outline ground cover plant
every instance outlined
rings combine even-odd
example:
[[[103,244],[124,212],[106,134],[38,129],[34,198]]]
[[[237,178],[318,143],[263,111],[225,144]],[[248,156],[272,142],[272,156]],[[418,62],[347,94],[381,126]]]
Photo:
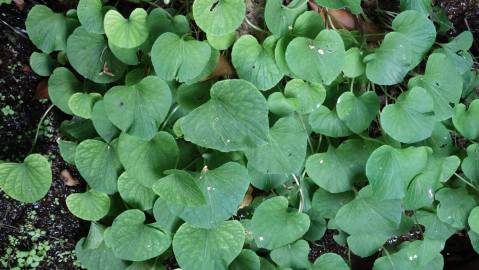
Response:
[[[475,61],[469,50],[473,43],[472,33],[465,32],[444,42],[437,40],[438,33],[449,30],[449,24],[428,1],[400,1],[400,13],[378,10],[387,32],[377,32],[363,26],[373,22],[363,12],[360,1],[267,1],[264,12],[265,30],[245,18],[246,6],[242,0],[196,0],[184,10],[158,7],[153,3],[130,5],[89,0],[80,0],[76,10],[58,14],[42,4],[32,7],[25,24],[29,37],[38,50],[31,55],[30,65],[37,74],[48,77],[48,93],[53,104],[72,118],[62,123],[63,139],[58,142],[64,159],[76,167],[88,185],[86,192],[69,195],[65,203],[74,215],[91,222],[89,234],[77,243],[75,251],[79,261],[86,269],[162,269],[173,257],[183,270],[204,269],[351,269],[351,256],[367,257],[377,255],[373,269],[443,269],[442,253],[446,240],[459,231],[467,233],[475,250],[479,252],[479,106],[475,89],[479,82],[473,67]],[[0,188],[12,198],[25,202],[35,202],[46,194],[53,179],[47,158],[34,153],[35,142],[31,152],[22,163],[0,163]],[[351,252],[346,258],[334,253],[324,254],[312,261],[308,259],[310,244],[322,238],[327,229],[336,230],[335,241]],[[388,242],[413,230],[420,230],[419,238]],[[333,15],[337,9],[352,15],[354,26],[347,26],[343,17]],[[240,36],[236,31],[244,22],[254,31]]]

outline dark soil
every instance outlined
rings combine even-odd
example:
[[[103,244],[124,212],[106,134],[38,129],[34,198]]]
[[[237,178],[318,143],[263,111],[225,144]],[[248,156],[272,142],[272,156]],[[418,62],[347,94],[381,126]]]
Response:
[[[80,178],[75,170],[64,162],[60,156],[56,141],[59,136],[58,129],[60,121],[65,117],[60,112],[54,109],[45,119],[44,124],[40,130],[40,136],[34,152],[43,154],[51,161],[53,173],[53,181],[52,186],[45,198],[38,202],[31,204],[22,204],[10,198],[0,190],[0,269],[10,269],[16,266],[22,266],[18,263],[22,251],[27,251],[37,255],[41,258],[38,269],[79,269],[75,264],[76,258],[73,251],[76,241],[85,234],[86,225],[70,214],[65,204],[65,199],[70,193],[80,191],[83,187],[79,185],[72,187],[66,186],[60,176],[61,171],[67,169],[75,177]],[[23,31],[25,18],[30,7],[28,3],[23,11],[18,10],[14,5],[4,5],[0,6],[0,57],[0,160],[21,161],[29,153],[35,133],[39,119],[50,105],[48,101],[35,99],[35,90],[38,83],[42,78],[37,77],[29,68],[29,57],[34,48]],[[46,254],[42,255],[44,249],[48,250]],[[20,269],[30,269],[27,265]]]

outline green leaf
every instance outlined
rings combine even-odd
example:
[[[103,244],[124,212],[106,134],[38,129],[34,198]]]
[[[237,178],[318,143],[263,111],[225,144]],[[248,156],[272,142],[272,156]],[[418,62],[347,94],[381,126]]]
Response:
[[[195,40],[186,40],[179,36],[173,33],[164,33],[154,42],[151,52],[151,60],[157,76],[167,81],[176,80],[181,82],[185,82],[193,79],[200,75],[203,70],[207,65],[210,59],[212,52],[211,48],[207,42]]]
[[[317,12],[312,10],[309,10],[302,13],[298,16],[294,22],[292,34],[296,36],[302,36],[307,37],[313,39],[318,35],[321,30],[325,29],[325,24],[323,19],[321,15]],[[289,26],[288,29],[289,31]]]
[[[265,6],[264,17],[266,24],[268,28],[275,36],[280,37],[286,34],[293,27],[293,23],[298,16],[302,13],[307,10],[307,0],[294,0],[288,3],[288,5],[283,5],[283,1],[279,0],[267,0]]]
[[[398,252],[378,258],[374,263],[374,270],[387,270],[398,269],[405,270],[428,269],[443,269],[444,265],[444,261],[441,252],[444,246],[440,241],[428,240],[419,240],[412,242],[405,242],[401,244]]]
[[[235,31],[241,24],[245,16],[246,6],[243,0],[195,0],[193,4],[193,17],[197,25],[205,32],[209,35],[216,36],[221,36]]]
[[[64,140],[58,140],[58,144],[61,156],[63,159],[63,160],[72,165],[75,165],[75,159],[74,161],[75,156],[76,148],[78,144],[75,142],[68,141]]]
[[[329,192],[334,193],[338,193],[351,190],[355,179],[364,174],[365,163],[369,154],[369,152],[363,142],[359,140],[349,140],[344,142],[337,148],[329,145],[327,152],[315,154],[308,157],[305,165],[308,176],[319,186]],[[355,155],[351,157],[351,153],[355,153]]]
[[[234,44],[231,55],[232,59],[232,63],[236,70],[239,78],[252,82],[259,90],[267,90],[273,87],[282,79],[283,75],[276,63],[274,57],[274,47],[276,43],[275,38],[271,36],[265,39],[261,46],[253,35],[243,35]]]
[[[106,142],[110,142],[120,134],[120,130],[110,121],[107,115],[104,101],[100,100],[95,103],[92,110],[91,115],[91,120],[96,131]]]
[[[110,200],[109,196],[105,193],[95,191],[92,189],[88,191],[83,193],[73,193],[69,195],[66,199],[66,204],[70,212],[74,215],[84,220],[95,221],[99,220],[108,214],[110,207]]]
[[[110,42],[121,48],[134,48],[139,46],[146,41],[148,36],[147,19],[147,12],[141,8],[135,8],[131,13],[128,19],[125,19],[117,10],[110,10],[105,14],[104,21],[104,31]]]
[[[454,112],[452,116],[452,120],[455,128],[459,131],[460,134],[469,139],[474,140],[479,137],[479,125],[476,124],[479,122],[479,99],[476,99],[470,103],[467,111],[465,105],[461,103],[456,105],[454,109]]]
[[[104,98],[106,110],[109,118],[113,124],[126,133],[146,139],[151,139],[157,132],[159,126],[166,117],[172,102],[171,92],[167,84],[162,80],[154,76],[148,76],[136,84],[128,86],[114,86],[106,93]]]
[[[457,231],[449,225],[441,221],[435,213],[420,210],[415,212],[415,215],[419,224],[425,225],[424,239],[439,240],[445,243],[447,239],[453,235]]]
[[[188,207],[198,207],[206,205],[206,199],[195,180],[188,172],[180,170],[168,170],[164,173],[168,175],[158,180],[153,186],[153,191],[161,197],[161,198],[169,203],[184,205]]]
[[[315,2],[321,6],[334,9],[340,9],[345,7],[349,9],[352,13],[358,15],[356,14],[362,13],[361,2],[361,0],[315,0]],[[330,269],[326,269],[324,270],[328,270]]]
[[[353,47],[346,51],[345,59],[345,63],[342,71],[346,77],[353,78],[359,77],[360,76],[364,74],[365,70],[365,65],[363,61],[363,53],[359,48],[355,47]]]
[[[174,213],[171,212],[166,201],[158,197],[155,202],[155,203],[153,207],[153,214],[155,218],[156,222],[163,230],[171,232],[174,232],[178,229],[182,222],[178,216]]]
[[[453,114],[453,109],[450,104],[457,104],[459,101],[461,96],[463,85],[463,81],[461,76],[454,67],[453,63],[448,60],[445,54],[432,53],[429,57],[426,66],[425,74],[416,76],[409,81],[408,86],[411,88],[415,86],[419,86],[425,89],[433,99],[434,105],[434,111],[436,119],[440,121],[450,118]]]
[[[312,112],[309,116],[309,123],[313,131],[320,134],[330,137],[345,137],[351,135],[352,133],[343,121],[339,117],[337,113],[335,108],[331,110],[325,106],[321,105],[319,108]]]
[[[279,116],[287,116],[291,114],[296,110],[298,106],[297,103],[295,99],[287,98],[280,92],[273,92],[272,94],[268,96],[268,98],[267,102],[269,111]]]
[[[466,177],[467,177],[477,184],[479,184],[479,144],[474,143],[467,147],[467,155],[463,160],[461,166],[461,168]]]
[[[311,202],[311,207],[308,211],[307,214],[309,215],[311,222],[310,227],[307,233],[305,234],[303,238],[308,241],[312,242],[321,240],[325,234],[325,233],[327,229],[327,224],[326,220],[322,217],[320,212],[315,210],[316,209],[312,209],[312,204]]]
[[[117,58],[122,62],[128,65],[138,65],[140,61],[139,56],[141,52],[143,46],[139,48],[135,47],[136,48],[121,48],[115,45],[109,41],[108,43],[108,47],[109,47],[113,55]]]
[[[297,103],[297,111],[301,114],[307,114],[312,112],[320,106],[324,101],[326,97],[326,90],[322,84],[306,82],[297,78],[292,80],[288,81],[284,89],[284,93],[287,98],[294,99]]]
[[[320,188],[315,191],[312,201],[312,206],[311,206],[313,210],[318,212],[323,218],[329,219],[333,219],[336,215],[340,208],[354,199],[354,193],[350,191],[346,192],[338,193],[330,193],[323,189]]]
[[[460,230],[465,228],[467,223],[467,219],[470,212],[477,204],[473,196],[470,195],[465,188],[459,188],[455,189],[447,188],[443,188],[436,193],[436,198],[439,202],[439,205],[437,207],[437,214],[440,220],[445,223],[456,229]]]
[[[127,172],[123,172],[118,179],[118,190],[121,197],[126,203],[135,208],[142,210],[147,210],[152,209],[157,197],[155,193],[150,188],[145,186],[138,180],[134,177],[131,177]]]
[[[256,245],[261,248],[272,250],[291,243],[300,238],[308,231],[310,224],[310,220],[307,214],[288,211],[288,200],[284,197],[278,196],[269,199],[261,203],[255,211],[251,221],[251,230],[253,234]]]
[[[209,92],[213,83],[212,81],[208,80],[209,81],[200,82],[189,85],[185,83],[179,86],[176,93],[176,100],[180,107],[182,109],[188,112],[193,110],[203,104],[209,100],[210,96]]]
[[[186,140],[203,147],[210,148],[225,152],[244,150],[258,146],[267,143],[268,139],[268,113],[266,101],[261,93],[249,82],[242,80],[223,80],[214,84],[210,91],[211,99],[207,102],[189,113],[181,122],[181,128],[184,134]]]
[[[384,39],[380,47],[372,54],[366,56],[364,60],[367,64],[366,69],[367,78],[376,84],[385,85],[393,85],[402,82],[407,73],[420,63],[424,54],[434,43],[436,36],[436,32],[434,24],[425,16],[419,12],[414,10],[409,10],[400,13],[392,22],[392,27],[394,31],[387,34]]]
[[[95,93],[74,93],[70,98],[68,102],[68,105],[74,115],[81,117],[85,119],[90,119],[92,113],[93,107],[96,102],[102,98],[101,94]]]
[[[145,216],[143,212],[136,209],[132,209],[124,212],[117,216],[113,222],[111,227],[105,232],[105,240],[108,246],[112,248],[113,252],[117,258],[133,261],[143,261],[160,255],[170,247],[171,241],[170,235],[162,231],[155,223],[149,224],[144,224],[145,220]]]
[[[75,163],[78,170],[82,176],[91,187],[97,191],[112,194],[117,191],[117,180],[122,168],[117,156],[116,145],[116,141],[109,144],[96,140],[88,139],[81,142],[76,148]]]
[[[68,69],[63,67],[59,67],[54,70],[48,81],[48,93],[51,100],[53,104],[59,108],[64,112],[68,114],[73,114],[69,106],[68,107],[68,102],[70,98],[73,94],[82,90],[83,88],[82,84],[78,81],[74,74],[71,73]]]
[[[431,137],[435,123],[434,108],[433,100],[426,90],[420,87],[415,87],[400,95],[395,104],[390,104],[383,108],[380,117],[380,123],[386,133],[395,140],[405,143],[412,143],[424,140]]]
[[[207,229],[197,228],[189,224],[183,224],[176,233],[173,240],[173,250],[176,258],[181,268],[185,270],[226,270],[228,266],[241,252],[245,238],[245,232],[242,225],[237,221],[223,221],[213,228]]]
[[[441,157],[430,155],[428,158],[428,163],[422,172],[412,180],[408,187],[406,195],[403,201],[405,209],[413,209],[413,210],[425,207],[432,207],[435,191],[441,187],[441,182],[446,182],[455,172],[459,166],[460,160],[457,156]]]
[[[400,0],[400,7],[401,11],[410,10],[415,10],[426,16],[430,16],[429,15],[432,10],[432,0]]]
[[[218,36],[207,35],[207,39],[209,44],[214,48],[218,50],[227,50],[235,42],[237,37],[237,33],[235,31],[224,35]]]
[[[406,189],[412,179],[421,172],[426,167],[428,156],[427,148],[423,147],[411,147],[403,149],[397,149],[387,145],[383,145],[375,150],[368,159],[366,166],[366,174],[373,190],[376,195],[385,199],[396,199],[403,198],[405,195]]]
[[[254,168],[250,165],[249,164],[248,168],[251,184],[255,187],[262,190],[270,190],[274,188],[276,188],[280,186],[287,181],[288,181],[288,176],[283,174],[266,174],[259,171],[258,169]]]
[[[272,259],[278,266],[282,267],[301,268],[299,269],[307,268],[309,265],[308,256],[310,249],[308,242],[304,240],[299,240],[295,242],[272,250],[270,255]]]
[[[143,139],[123,133],[119,137],[118,155],[120,160],[127,172],[133,176],[143,185],[150,188],[156,181],[164,176],[163,172],[166,170],[175,168],[178,161],[179,151],[177,144],[172,135],[166,132],[160,131],[150,140]]]
[[[30,203],[40,200],[44,196],[45,196],[50,188],[52,181],[52,174],[50,164],[46,158],[39,154],[30,154],[25,158],[23,163],[9,163],[11,162],[0,163],[0,188],[9,196],[21,202]]]
[[[260,172],[270,174],[293,174],[299,172],[305,160],[307,144],[307,134],[297,119],[292,117],[280,118],[271,129],[269,133],[269,140],[267,144],[259,146],[255,148],[246,150],[245,153],[248,160],[248,164],[260,171]]]
[[[337,254],[333,253],[325,253],[316,259],[312,268],[312,270],[348,270],[350,269],[342,257]]]
[[[125,270],[166,270],[166,268],[160,263],[158,259],[154,258],[153,259],[146,261],[138,262],[134,262]]]
[[[70,63],[75,70],[84,77],[98,83],[109,83],[119,80],[123,75],[127,67],[113,55],[107,45],[107,42],[104,35],[91,33],[87,32],[84,27],[78,27],[69,37],[67,41],[66,52]]]
[[[187,17],[183,15],[179,15],[173,16],[166,10],[161,8],[154,8],[149,14],[147,20],[147,24],[149,31],[148,42],[151,46],[160,35],[167,32],[171,32],[180,35],[186,34],[191,32],[189,24]]]
[[[103,20],[104,22],[104,16],[108,9],[107,7],[104,8],[101,0],[79,0],[77,8],[77,12],[78,18],[84,28],[89,32],[97,34],[104,34]]]
[[[287,47],[285,56],[287,64],[293,73],[300,78],[311,82],[322,83],[329,85],[335,80],[342,71],[345,60],[345,50],[343,42],[339,34],[333,30],[323,30],[317,35],[315,39],[311,39],[302,37],[297,37],[292,40]]]
[[[440,44],[442,48],[438,48],[433,52],[441,53],[445,54],[449,60],[453,63],[455,67],[461,75],[467,72],[472,68],[474,61],[473,56],[467,51],[472,47],[473,41],[473,36],[471,32],[465,31],[460,34],[447,44]]]
[[[67,37],[78,24],[76,20],[66,17],[60,13],[55,13],[48,7],[44,5],[35,5],[29,12],[25,22],[26,30],[30,39],[35,46],[46,53],[50,53],[54,51],[64,51],[67,45],[66,42]]]
[[[470,230],[469,232],[468,230],[468,235],[470,239],[471,244],[473,248],[476,253],[479,253],[479,234],[476,233]]]
[[[33,52],[30,57],[30,58],[29,62],[30,66],[35,73],[41,76],[48,76],[51,74],[55,64],[55,61],[51,58],[49,54],[43,53]]]
[[[249,185],[249,178],[247,170],[243,166],[233,162],[229,162],[213,170],[204,169],[196,181],[206,201],[206,205],[199,207],[190,207],[174,204],[169,204],[170,211],[174,213],[178,213],[178,216],[188,223],[196,227],[205,228],[213,228],[236,213],[238,208],[244,197]]]
[[[347,127],[354,132],[359,134],[368,128],[371,123],[375,118],[380,108],[379,99],[376,93],[372,91],[368,91],[360,96],[356,96],[353,92],[345,92],[338,98],[336,106],[337,114],[340,120],[342,120]]]
[[[261,262],[260,258],[254,251],[247,249],[243,249],[239,255],[233,261],[230,265],[229,264],[228,270],[261,270]]]
[[[472,209],[468,217],[468,223],[471,230],[476,233],[479,233],[479,206],[476,206],[476,207]]]

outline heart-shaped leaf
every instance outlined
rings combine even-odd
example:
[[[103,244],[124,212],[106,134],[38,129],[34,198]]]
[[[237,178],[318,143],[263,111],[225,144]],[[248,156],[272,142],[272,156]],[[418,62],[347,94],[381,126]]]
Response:
[[[43,53],[33,52],[30,57],[30,58],[29,62],[30,66],[35,73],[41,76],[49,76],[54,68],[55,62],[50,56],[49,54]]]
[[[70,212],[74,215],[82,219],[91,221],[95,221],[99,220],[108,214],[108,212],[110,209],[110,198],[106,193],[98,192],[93,189],[83,193],[74,193],[69,195],[66,199],[66,204]]]
[[[133,176],[143,185],[150,188],[157,180],[164,176],[163,172],[166,170],[175,168],[178,161],[179,151],[177,144],[172,135],[166,132],[160,131],[150,140],[143,139],[123,133],[120,135],[119,140],[118,152],[120,160],[127,172]]]
[[[414,0],[400,0],[400,7],[401,11],[408,10],[416,10],[427,16],[429,15],[432,10],[432,0],[418,0],[420,1]]]
[[[208,35],[207,33],[207,38],[208,42],[211,46],[217,50],[227,50],[235,42],[237,37],[237,33],[235,31],[221,36],[216,36]]]
[[[366,166],[366,174],[373,190],[376,196],[385,199],[399,199],[405,196],[406,189],[413,177],[417,175],[426,167],[428,156],[427,148],[423,147],[411,147],[403,149],[397,149],[387,145],[383,145],[375,150],[368,159]]]
[[[126,203],[135,208],[142,210],[147,210],[152,209],[157,197],[155,193],[150,188],[143,185],[140,181],[135,178],[130,176],[127,172],[123,172],[118,179],[118,190],[121,197]]]
[[[278,266],[283,267],[290,267],[296,269],[304,269],[308,267],[309,263],[308,259],[308,255],[310,251],[310,248],[308,242],[304,240],[299,240],[295,242],[276,249],[272,250],[270,255],[272,259]]]
[[[108,45],[108,46],[114,56],[122,62],[128,65],[138,65],[140,61],[139,56],[143,49],[143,46],[142,46],[138,48],[137,47],[133,48],[121,48],[115,45],[110,41],[109,40]]]
[[[41,199],[49,191],[52,181],[52,174],[50,164],[46,158],[39,154],[30,154],[25,158],[23,163],[9,163],[11,162],[0,163],[0,188],[9,196],[17,200],[27,203],[31,203]]]
[[[469,139],[474,140],[479,137],[479,100],[476,99],[469,104],[469,107],[466,111],[466,106],[463,104],[457,104],[454,109],[454,112],[452,116],[452,120],[455,128],[459,131],[460,134]]]
[[[272,94],[268,96],[268,98],[267,102],[269,111],[279,116],[287,116],[294,112],[297,108],[298,107],[297,102],[295,99],[287,98],[280,92],[273,92]]]
[[[77,8],[77,15],[79,20],[84,28],[89,32],[97,34],[104,34],[104,17],[109,8],[103,6],[102,0],[79,0]]]
[[[364,74],[365,70],[365,65],[363,61],[363,53],[359,48],[355,47],[353,47],[346,51],[345,59],[345,63],[343,68],[343,72],[345,76],[351,78],[355,78],[360,76]]]
[[[75,142],[74,142],[63,140],[58,140],[58,144],[61,156],[62,156],[63,160],[70,164],[74,165],[75,163],[74,159],[77,145],[79,145]]]
[[[261,270],[261,260],[259,256],[253,251],[248,249],[243,249],[239,255],[233,261],[230,265],[229,264],[228,270]]]
[[[453,228],[449,225],[443,222],[438,218],[437,214],[425,211],[420,210],[415,212],[418,223],[425,226],[424,237],[426,239],[436,240],[440,240],[444,242],[451,236],[456,233],[456,229]]]
[[[206,205],[199,207],[188,207],[176,204],[169,204],[170,210],[175,213],[189,224],[196,227],[207,228],[213,228],[236,213],[238,208],[244,197],[249,185],[249,178],[247,169],[237,163],[229,162],[213,170],[204,170],[196,181],[206,201]]]
[[[26,30],[30,39],[35,46],[46,53],[50,53],[54,51],[64,51],[67,45],[66,43],[67,37],[78,25],[77,20],[65,17],[62,13],[55,13],[48,7],[44,5],[35,5],[30,11],[25,22]]]
[[[195,0],[193,4],[193,17],[197,25],[206,33],[213,36],[221,36],[235,31],[241,24],[245,16],[246,6],[243,0]]]
[[[461,166],[461,168],[463,172],[466,176],[477,184],[479,184],[479,144],[474,143],[476,144],[471,144],[467,149],[467,155],[463,160]]]
[[[475,198],[467,192],[466,188],[458,188],[454,189],[450,188],[443,188],[436,193],[436,198],[439,202],[439,205],[437,207],[437,214],[440,220],[445,223],[458,230],[464,229],[467,224],[467,220],[470,212],[477,204]]]
[[[76,148],[75,163],[78,170],[82,176],[91,187],[97,191],[112,194],[117,191],[117,180],[122,168],[117,156],[116,145],[117,140],[109,144],[96,140],[89,139],[81,142]]]
[[[168,170],[164,173],[168,175],[158,180],[153,186],[153,191],[157,194],[164,200],[169,203],[175,204],[184,205],[188,207],[198,207],[206,205],[206,199],[195,180],[188,172],[180,170]]]
[[[224,270],[228,269],[228,265],[240,254],[245,240],[245,232],[242,225],[237,221],[223,221],[214,228],[208,229],[197,228],[189,224],[183,224],[176,233],[173,240],[173,250],[176,258],[181,268],[185,270]]]
[[[387,34],[384,39],[380,47],[372,54],[365,57],[365,62],[367,62],[366,71],[367,78],[376,84],[385,85],[393,85],[401,82],[409,71],[419,64],[422,59],[423,55],[434,43],[436,36],[436,32],[434,24],[426,16],[415,10],[409,10],[400,13],[392,22],[392,27],[394,31]]]
[[[209,80],[208,81],[200,82],[188,85],[186,83],[179,86],[176,93],[176,100],[180,107],[184,110],[188,112],[193,110],[208,101],[210,97],[210,90],[213,82]]]
[[[157,76],[167,81],[176,80],[183,82],[191,80],[200,75],[203,70],[207,65],[213,50],[206,42],[194,40],[185,40],[181,37],[173,33],[164,33],[154,42],[151,52],[151,60]]]
[[[110,89],[105,95],[105,108],[109,118],[113,124],[126,133],[146,139],[151,139],[157,132],[159,126],[166,117],[172,102],[172,98],[170,90],[167,84],[162,80],[154,76],[148,76],[136,84],[128,86],[116,86]]]
[[[335,253],[325,253],[316,259],[313,266],[312,265],[312,270],[348,270],[350,269],[342,257]]]
[[[273,87],[282,79],[283,75],[276,63],[274,57],[274,48],[276,41],[274,37],[270,37],[266,38],[261,46],[253,35],[244,35],[235,42],[232,51],[232,63],[238,74],[239,78],[252,82],[259,90],[267,90]]]
[[[379,110],[379,99],[375,92],[370,91],[358,96],[354,95],[354,93],[350,92],[345,92],[338,98],[336,106],[337,114],[340,120],[342,120],[347,127],[354,132],[359,134],[360,133],[367,129],[376,116]]]
[[[417,86],[424,88],[433,99],[434,105],[434,111],[436,119],[441,121],[450,118],[453,114],[453,109],[450,104],[457,104],[461,96],[463,85],[463,81],[461,76],[444,54],[433,53],[429,57],[426,66],[425,74],[416,76],[409,81],[408,85],[410,88]]]
[[[479,233],[479,206],[476,206],[476,207],[472,209],[468,217],[468,224],[471,230],[475,232],[475,233]]]
[[[311,82],[322,83],[329,85],[333,82],[342,71],[345,59],[345,50],[343,41],[338,33],[332,30],[323,30],[317,35],[315,39],[311,39],[302,37],[297,37],[292,40],[287,47],[285,55],[287,64],[293,73],[300,78]]]
[[[92,113],[93,107],[96,102],[102,98],[101,94],[95,93],[74,93],[70,98],[68,102],[68,105],[74,115],[87,119],[90,119]]]
[[[465,31],[460,34],[447,44],[441,44],[441,48],[435,50],[434,52],[441,53],[445,54],[453,64],[460,74],[463,74],[470,70],[472,66],[474,61],[472,55],[468,51],[471,47],[473,43],[474,38],[471,32]]]
[[[313,196],[311,204],[312,209],[320,214],[323,218],[332,219],[336,216],[336,214],[342,206],[348,203],[354,199],[354,193],[350,191],[346,192],[338,193],[330,193],[323,189],[319,187],[315,192]]]
[[[264,14],[265,21],[268,28],[274,35],[278,37],[282,36],[292,29],[293,23],[297,17],[307,9],[307,0],[296,0],[292,1],[287,5],[283,5],[283,1],[279,0],[267,0],[266,3]]]
[[[163,230],[171,232],[175,232],[180,226],[183,222],[181,220],[176,214],[171,212],[166,201],[162,200],[164,199],[158,197],[155,202],[154,206],[153,207],[153,214],[155,218],[156,222]]]
[[[289,175],[279,174],[267,174],[263,173],[249,165],[248,168],[251,184],[255,187],[262,190],[270,190],[274,188],[276,188],[280,186],[284,183],[290,178],[293,176],[289,177],[287,176]]]
[[[302,13],[298,16],[294,22],[293,28],[291,33],[296,36],[302,36],[307,37],[313,39],[318,35],[321,30],[325,29],[325,24],[322,16],[317,11],[309,10]],[[289,31],[289,26],[288,29]]]
[[[105,14],[104,21],[104,31],[110,42],[121,48],[134,48],[139,46],[146,41],[148,36],[147,19],[147,12],[141,8],[136,8],[131,13],[128,19],[125,19],[117,10],[110,10]]]
[[[407,143],[412,143],[424,140],[431,136],[435,124],[434,107],[433,100],[426,90],[420,87],[415,87],[400,95],[395,104],[392,104],[385,107],[381,113],[380,120],[381,125],[386,133],[394,139],[400,142]]]
[[[254,237],[255,242],[258,247],[272,250],[293,242],[301,237],[308,231],[310,224],[310,219],[305,213],[288,212],[288,200],[284,197],[278,196],[269,199],[261,203],[255,211],[252,218],[250,227]]]
[[[73,94],[82,90],[83,88],[82,84],[78,81],[74,74],[73,74],[67,69],[63,67],[59,67],[54,70],[48,81],[48,93],[51,100],[53,104],[59,108],[64,112],[68,114],[73,114],[69,106],[68,107],[68,102],[70,98]]]
[[[181,35],[191,32],[188,20],[186,16],[182,15],[178,15],[172,16],[169,11],[161,8],[154,8],[149,14],[147,20],[147,24],[149,31],[148,41],[150,48],[158,37],[164,33],[169,32]]]
[[[294,79],[287,82],[284,91],[286,97],[294,99],[297,103],[297,111],[301,114],[307,114],[312,112],[320,106],[324,101],[326,97],[326,90],[322,84],[306,82],[302,80],[298,79]]]
[[[251,149],[244,151],[248,160],[248,164],[257,169],[261,172],[269,174],[293,174],[299,172],[299,171],[303,165],[306,155],[307,141],[307,134],[304,128],[296,118],[290,117],[279,119],[270,130],[269,135],[269,140],[267,144]]]
[[[104,101],[100,100],[94,104],[93,109],[91,113],[91,119],[94,127],[96,131],[106,142],[110,142],[119,135],[120,131],[110,120],[107,115]]]
[[[405,209],[410,209],[414,210],[420,208],[431,207],[434,200],[434,195],[436,190],[441,187],[440,183],[445,182],[453,175],[459,166],[460,160],[457,156],[441,157],[437,157],[433,155],[430,155],[426,166],[422,172],[412,180],[408,187],[406,195],[403,201]]]
[[[145,220],[145,216],[143,212],[136,209],[132,209],[124,212],[117,216],[113,222],[111,227],[105,232],[105,240],[107,244],[113,251],[116,257],[126,260],[135,261],[143,261],[160,255],[170,247],[171,241],[170,235],[162,231],[155,223],[149,224],[144,224]]]
[[[309,123],[313,131],[320,134],[325,135],[329,137],[345,137],[351,135],[352,133],[343,121],[339,117],[337,113],[335,108],[331,110],[325,106],[321,105],[319,108],[312,112],[309,116]]]
[[[122,77],[127,67],[113,55],[107,45],[107,42],[104,36],[105,35],[90,33],[82,27],[78,27],[69,37],[67,41],[66,51],[67,53],[69,62],[77,72],[86,78],[98,83],[107,83],[116,81]]]
[[[306,162],[306,172],[317,185],[331,193],[338,193],[351,190],[355,179],[363,174],[366,161],[370,153],[362,141],[358,140],[349,140],[342,143],[337,149],[330,145],[326,153],[320,153],[309,156]],[[354,157],[350,155],[353,151],[355,153]]]
[[[243,150],[261,145],[267,143],[268,139],[268,112],[266,101],[261,93],[249,82],[242,80],[223,80],[214,84],[210,92],[211,99],[207,102],[189,113],[181,122],[181,128],[184,134],[186,140],[201,146],[214,149],[225,152]]]

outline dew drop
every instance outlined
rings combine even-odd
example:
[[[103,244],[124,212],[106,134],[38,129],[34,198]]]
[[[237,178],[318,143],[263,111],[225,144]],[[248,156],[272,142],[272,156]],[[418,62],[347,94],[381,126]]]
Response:
[[[325,52],[323,51],[325,50],[319,49],[318,48],[318,53],[322,55],[324,55]]]
[[[434,196],[433,192],[431,188],[429,188],[428,191],[428,196],[431,200],[432,198],[433,200]]]
[[[264,241],[264,237],[260,236],[258,239],[261,241]]]
[[[315,46],[313,45],[309,45],[309,48],[313,50],[314,48],[315,50]]]
[[[227,138],[226,143],[230,143],[231,141],[232,140],[228,139]]]
[[[324,162],[324,160],[320,160],[320,162],[318,163],[323,164]]]

